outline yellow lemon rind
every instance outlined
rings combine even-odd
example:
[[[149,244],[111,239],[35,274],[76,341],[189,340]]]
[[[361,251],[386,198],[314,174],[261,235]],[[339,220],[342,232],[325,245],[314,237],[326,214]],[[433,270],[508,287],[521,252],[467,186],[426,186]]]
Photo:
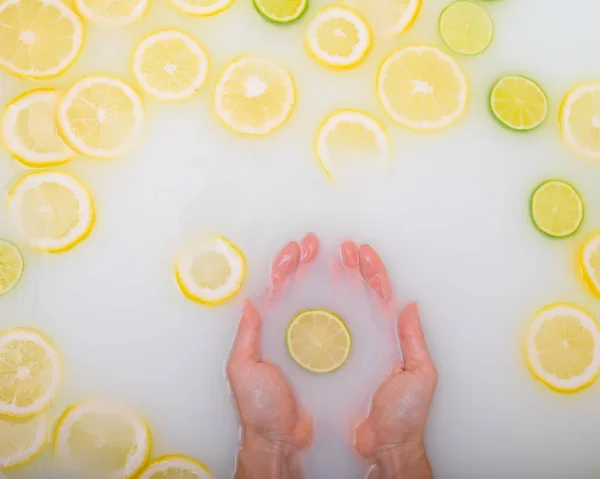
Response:
[[[559,110],[559,123],[562,136],[565,141],[573,150],[586,157],[595,160],[600,159],[600,150],[596,151],[593,151],[579,145],[571,133],[568,124],[567,117],[572,105],[577,99],[580,92],[589,91],[600,91],[600,82],[587,82],[574,87],[567,92],[562,101]]]
[[[79,15],[97,24],[108,26],[121,26],[130,25],[137,22],[145,17],[149,8],[149,0],[140,0],[140,2],[134,10],[134,14],[128,16],[118,17],[105,17],[94,14],[91,10],[85,3],[85,0],[73,0],[74,8]]]
[[[185,0],[169,0],[169,4],[170,3],[178,10],[183,13],[190,15],[204,17],[208,17],[213,16],[226,10],[233,4],[233,0],[219,0],[215,1],[215,6],[208,8],[204,7],[198,8],[191,7],[186,4]]]
[[[138,475],[137,479],[152,479],[152,475],[156,472],[160,472],[162,470],[156,467],[163,462],[172,462],[187,463],[200,470],[210,478],[215,478],[207,465],[198,460],[188,456],[173,454],[165,455],[155,459],[146,465],[144,469]]]

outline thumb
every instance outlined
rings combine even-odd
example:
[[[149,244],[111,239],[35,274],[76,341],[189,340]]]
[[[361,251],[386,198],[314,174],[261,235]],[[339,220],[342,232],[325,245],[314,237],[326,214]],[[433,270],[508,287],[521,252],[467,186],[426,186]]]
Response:
[[[420,321],[418,305],[415,303],[410,303],[400,314],[397,325],[397,329],[399,341],[403,356],[405,367],[407,371],[413,371],[426,363],[431,362],[430,356],[426,344]]]
[[[258,311],[250,301],[247,301],[244,308],[230,356],[229,363],[235,364],[250,360],[257,362],[261,360],[260,353],[260,345],[261,319]]]

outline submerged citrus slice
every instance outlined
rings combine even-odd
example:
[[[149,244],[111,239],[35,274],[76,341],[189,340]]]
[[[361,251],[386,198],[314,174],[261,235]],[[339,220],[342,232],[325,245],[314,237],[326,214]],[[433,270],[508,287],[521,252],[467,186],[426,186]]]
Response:
[[[92,477],[127,479],[136,476],[148,459],[151,446],[151,435],[147,424],[132,410],[113,404],[101,402],[86,402],[67,409],[55,426],[54,449],[58,457],[71,468]]]
[[[342,319],[330,312],[322,310],[310,310],[298,314],[291,322],[287,330],[286,338],[289,354],[296,363],[308,371],[321,374],[330,373],[340,368],[347,360],[351,351],[352,341],[350,333]]]
[[[440,35],[446,44],[450,48],[455,52],[467,55],[475,55],[484,51],[492,42],[494,30],[493,22],[485,9],[474,2],[461,0],[454,3],[445,8],[440,15],[439,26]]]
[[[600,296],[600,232],[597,232],[584,243],[580,250],[579,257],[579,265],[581,268],[585,282],[596,296]]]
[[[0,334],[0,415],[5,415],[19,417],[25,417],[37,414],[49,405],[57,391],[60,380],[60,362],[57,352],[49,340],[36,331],[25,329],[12,329]]]
[[[147,10],[149,4],[149,0],[74,0],[75,6],[82,16],[96,23],[108,25],[127,25],[133,23],[141,18]]]
[[[185,99],[195,94],[205,82],[208,70],[208,56],[200,44],[191,36],[178,30],[171,29],[155,32],[141,40],[134,53],[133,62],[133,73],[139,83],[147,93],[159,99],[168,101]]]
[[[491,90],[490,97],[490,107],[496,119],[509,128],[522,131],[534,129],[543,123],[546,118],[548,110],[548,101],[545,93],[538,84],[526,77],[513,75],[509,75],[498,80]]]
[[[176,278],[180,288],[186,297],[203,304],[212,305],[220,304],[233,297],[240,290],[246,275],[246,261],[242,252],[226,238],[218,236],[206,239],[185,249],[178,260],[175,267]]]
[[[349,8],[338,6],[329,6],[319,11],[307,28],[306,41],[309,52],[319,62],[334,68],[343,68],[357,65],[364,59],[371,46],[371,33],[369,27],[362,17]]]
[[[8,241],[0,239],[0,296],[9,292],[17,285],[23,275],[24,267],[24,260],[20,251],[15,245]]]
[[[385,110],[392,119],[405,127],[422,131],[437,130],[453,124],[466,110],[468,98],[468,86],[466,77],[454,59],[433,46],[407,46],[395,51],[385,59],[379,70],[377,82],[378,96]]]
[[[560,123],[563,134],[568,144],[576,151],[588,157],[593,158],[600,159],[600,83],[587,83],[576,88],[570,91],[565,97],[562,104],[560,114]]]
[[[4,470],[27,464],[39,454],[41,453],[48,440],[50,425],[45,412],[31,418],[16,418],[0,417],[0,469]]]
[[[9,207],[13,217],[31,246],[39,250],[57,253],[71,249],[85,239],[92,230],[95,220],[94,206],[90,195],[86,188],[76,179],[71,175],[59,172],[45,171],[32,173],[21,179],[12,189],[9,194]]]
[[[575,392],[592,384],[600,373],[600,329],[595,319],[587,312],[582,309],[570,304],[559,303],[544,308],[535,315],[534,320],[527,334],[526,343],[526,353],[528,363],[534,375],[550,387],[561,392]]]
[[[342,4],[355,9],[368,20],[375,34],[380,33],[385,36],[394,35],[401,33],[408,29],[415,21],[421,6],[421,0],[343,0]]]
[[[554,180],[543,182],[534,192],[531,198],[531,216],[534,223],[537,228],[544,233],[552,237],[561,238],[570,236],[578,230],[583,220],[584,214],[584,210],[583,203],[579,194],[574,187],[569,184],[562,181]]]
[[[58,123],[61,135],[72,148],[84,155],[97,158],[110,158],[124,156],[137,141],[142,131],[144,116],[144,112],[141,100],[137,93],[123,81],[109,76],[97,75],[83,78],[73,85],[64,95],[58,109]]]
[[[278,0],[254,0],[255,7],[259,13],[269,20],[278,23],[286,24],[287,23],[291,23],[302,17],[308,7],[308,0],[288,0],[284,1]]]
[[[48,89],[39,89],[30,91],[16,98],[7,106],[2,119],[1,133],[3,141],[10,153],[19,161],[29,167],[43,167],[59,165],[69,161],[75,157],[76,153],[66,145],[58,133],[56,113],[60,96],[59,91]]]
[[[17,75],[35,78],[46,78],[56,76],[64,72],[75,60],[83,45],[84,27],[80,18],[63,0],[5,0],[0,3],[0,66]]]
[[[210,16],[225,10],[230,7],[234,0],[169,0],[174,6],[183,12],[191,15]]]
[[[238,133],[252,135],[265,135],[280,127],[289,119],[296,102],[296,95],[294,82],[290,73],[272,62],[254,57],[241,57],[230,64],[221,75],[218,81],[214,96],[216,113],[222,121],[234,131]]]
[[[146,467],[139,475],[137,479],[214,479],[214,477],[206,465],[196,460],[189,457],[178,455],[168,455],[155,460]]]

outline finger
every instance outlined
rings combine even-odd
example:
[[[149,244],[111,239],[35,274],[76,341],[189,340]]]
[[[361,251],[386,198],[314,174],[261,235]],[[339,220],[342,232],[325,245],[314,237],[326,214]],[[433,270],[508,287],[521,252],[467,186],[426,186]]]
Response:
[[[313,422],[311,416],[304,411],[302,409],[299,413],[299,418],[294,434],[296,445],[299,449],[303,449],[308,447],[312,444],[314,428],[313,427]]]
[[[393,293],[387,271],[383,262],[380,257],[370,245],[361,245],[358,253],[360,270],[363,277],[368,284],[384,302],[390,301],[393,297]]]
[[[357,269],[359,266],[359,251],[358,247],[354,241],[347,240],[342,243],[340,248],[342,260],[342,264],[349,269]]]
[[[397,325],[398,336],[403,356],[406,371],[414,371],[420,367],[431,362],[430,356],[426,344],[420,321],[418,306],[416,303],[412,303],[400,313]]]
[[[297,242],[290,242],[283,248],[274,260],[271,272],[271,280],[272,286],[277,290],[290,280],[298,267],[300,256],[300,248]]]
[[[307,233],[302,239],[300,243],[300,263],[309,263],[315,260],[319,250],[320,243],[318,237],[313,233]]]
[[[238,364],[249,360],[257,362],[261,360],[260,353],[260,345],[261,319],[258,311],[250,301],[247,301],[244,308],[230,356],[229,364]]]
[[[374,453],[376,440],[375,434],[370,424],[369,419],[366,419],[355,429],[354,444],[356,452],[364,459],[370,459]]]

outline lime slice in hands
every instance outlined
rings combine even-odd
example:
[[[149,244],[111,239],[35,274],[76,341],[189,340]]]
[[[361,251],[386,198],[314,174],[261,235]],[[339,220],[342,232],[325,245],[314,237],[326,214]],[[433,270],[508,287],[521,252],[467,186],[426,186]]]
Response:
[[[13,244],[5,240],[0,240],[0,296],[9,292],[17,285],[21,278],[24,270],[24,259],[19,249]]]
[[[492,88],[490,95],[490,107],[495,117],[504,125],[513,130],[525,131],[534,129],[541,125],[547,117],[548,107],[548,101],[546,95],[539,85],[530,79],[522,76],[511,75],[501,78]]]
[[[308,7],[308,0],[254,0],[255,7],[260,14],[268,20],[276,23],[285,24],[294,22],[303,16]]]
[[[535,190],[531,198],[531,216],[535,225],[540,231],[549,236],[557,238],[564,238],[572,235],[579,229],[584,217],[584,208],[582,200],[579,194],[574,187],[567,183],[557,180],[552,180],[543,183]]]
[[[440,16],[439,23],[439,31],[442,38],[449,48],[458,53],[468,55],[475,55],[480,53],[487,49],[492,42],[494,31],[494,25],[487,11],[481,6],[469,1],[459,1],[450,5],[443,10]]]

